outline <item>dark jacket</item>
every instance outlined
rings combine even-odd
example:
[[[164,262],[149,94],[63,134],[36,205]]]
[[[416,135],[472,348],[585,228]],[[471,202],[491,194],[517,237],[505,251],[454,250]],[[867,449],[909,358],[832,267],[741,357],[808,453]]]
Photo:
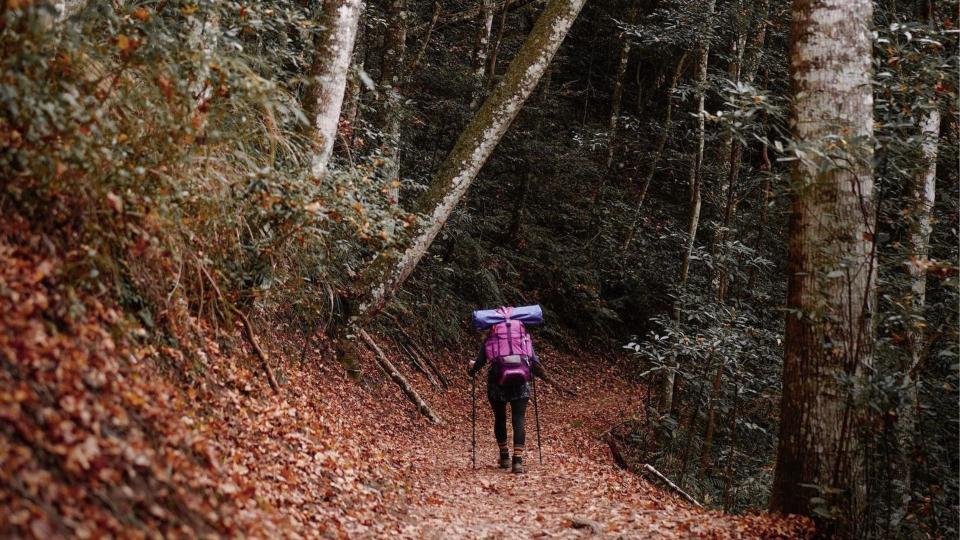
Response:
[[[488,400],[493,401],[504,402],[530,398],[530,383],[499,385],[498,384],[494,366],[491,365],[487,377],[487,392]],[[482,344],[480,350],[475,360],[475,363],[472,369],[468,369],[468,373],[472,376],[485,366],[488,361],[486,357],[485,349]],[[531,368],[533,376],[538,376],[543,378],[544,374],[543,368],[534,349],[533,351]]]

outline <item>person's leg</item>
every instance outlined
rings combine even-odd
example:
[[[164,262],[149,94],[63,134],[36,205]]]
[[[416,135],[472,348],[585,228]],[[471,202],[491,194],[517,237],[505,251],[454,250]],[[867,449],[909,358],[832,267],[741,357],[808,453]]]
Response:
[[[507,402],[492,400],[490,402],[494,415],[494,433],[499,449],[499,466],[506,469],[509,465],[509,453],[507,441],[506,414]]]
[[[514,448],[513,457],[513,468],[514,472],[523,472],[522,461],[525,445],[525,414],[528,402],[528,399],[520,399],[511,401],[511,418],[513,430],[513,444]]]

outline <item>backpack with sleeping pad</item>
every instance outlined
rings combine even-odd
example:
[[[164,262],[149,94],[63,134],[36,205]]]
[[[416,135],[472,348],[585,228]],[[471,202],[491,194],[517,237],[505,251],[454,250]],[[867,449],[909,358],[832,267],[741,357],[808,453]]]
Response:
[[[542,311],[539,305],[516,308],[503,307],[492,310],[474,311],[473,318],[475,327],[479,330],[490,328],[484,346],[485,356],[493,366],[495,379],[499,385],[523,384],[530,381],[532,377],[533,348],[531,338],[524,324],[541,324],[543,320]]]

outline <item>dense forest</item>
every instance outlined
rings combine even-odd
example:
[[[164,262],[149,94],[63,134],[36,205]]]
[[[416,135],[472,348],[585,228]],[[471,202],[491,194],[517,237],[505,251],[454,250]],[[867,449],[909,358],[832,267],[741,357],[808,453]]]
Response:
[[[12,537],[529,537],[533,536],[953,538],[960,534],[960,121],[957,104],[960,3],[931,0],[321,0],[57,0],[7,0],[0,8],[0,506],[0,535]],[[469,324],[473,309],[540,304],[547,324],[531,332],[553,382],[542,388],[522,481],[495,471],[486,406],[473,421],[468,369],[482,338]],[[470,459],[472,420],[482,433],[476,469]]]

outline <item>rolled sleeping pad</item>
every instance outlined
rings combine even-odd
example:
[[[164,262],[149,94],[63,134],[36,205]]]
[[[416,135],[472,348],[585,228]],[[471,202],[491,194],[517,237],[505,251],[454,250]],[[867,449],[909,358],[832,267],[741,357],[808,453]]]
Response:
[[[542,308],[538,305],[514,307],[502,307],[494,309],[477,310],[473,312],[472,316],[473,324],[476,330],[484,330],[496,324],[510,320],[520,321],[526,325],[538,325],[544,322]]]

